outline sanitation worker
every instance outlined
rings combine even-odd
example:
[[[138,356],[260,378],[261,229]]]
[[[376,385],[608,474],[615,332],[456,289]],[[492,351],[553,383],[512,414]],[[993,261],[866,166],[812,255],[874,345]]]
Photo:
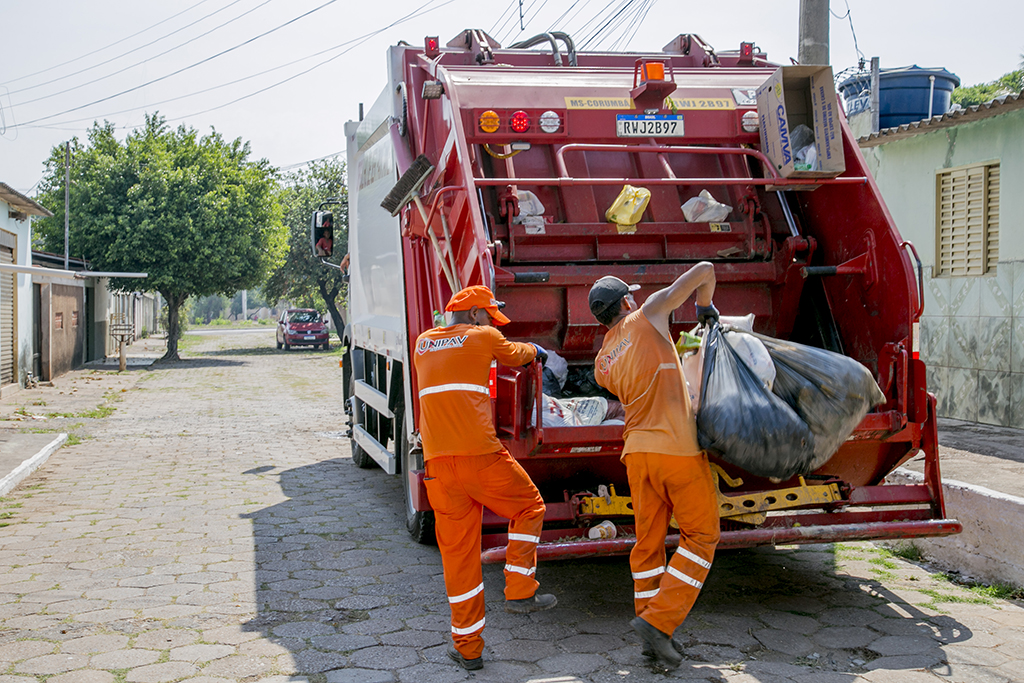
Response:
[[[550,609],[558,602],[553,594],[537,594],[536,551],[546,509],[541,496],[527,474],[498,441],[493,421],[488,383],[492,359],[508,366],[521,366],[547,354],[538,345],[508,341],[495,327],[509,322],[488,287],[472,285],[454,294],[444,310],[452,313],[451,324],[426,331],[417,338],[414,361],[420,405],[420,429],[425,462],[425,485],[435,516],[436,537],[442,558],[446,591],[450,605],[454,647],[449,647],[448,656],[467,670],[481,669],[485,612],[481,563],[481,527],[483,506],[510,520],[505,569],[505,608],[507,612],[526,613]]]
[[[630,623],[644,642],[643,652],[671,669],[682,662],[681,647],[671,637],[693,606],[709,570],[720,533],[716,493],[706,454],[698,446],[695,418],[691,406],[679,357],[670,335],[669,316],[696,292],[696,318],[703,324],[719,315],[712,302],[716,282],[713,265],[704,261],[690,268],[669,286],[654,293],[639,307],[632,292],[640,288],[609,275],[598,280],[589,291],[589,305],[597,320],[608,328],[595,364],[595,380],[618,397],[625,408],[624,444],[622,459],[626,467],[635,517],[637,541],[630,555],[636,617]],[[673,513],[679,526],[680,545],[666,565],[665,539]]]

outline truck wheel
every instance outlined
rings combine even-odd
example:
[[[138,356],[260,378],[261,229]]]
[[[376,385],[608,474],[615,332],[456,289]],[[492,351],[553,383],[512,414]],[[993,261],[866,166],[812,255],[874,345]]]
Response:
[[[377,463],[352,439],[350,442],[353,462],[358,467],[362,469],[369,469],[376,467]]]
[[[398,470],[403,482],[403,497],[407,530],[414,541],[421,544],[428,545],[436,544],[434,521],[434,513],[415,510],[413,507],[409,474],[412,465],[409,445],[404,432],[404,406],[399,405],[396,410],[394,437],[396,453],[400,460]]]

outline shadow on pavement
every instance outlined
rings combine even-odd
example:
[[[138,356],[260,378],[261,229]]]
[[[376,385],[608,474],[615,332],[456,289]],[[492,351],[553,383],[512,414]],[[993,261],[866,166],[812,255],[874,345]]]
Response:
[[[344,668],[352,680],[462,680],[444,655],[449,639],[449,617],[438,550],[412,542],[403,525],[400,482],[376,469],[362,470],[345,456],[283,471],[268,465],[250,469],[245,474],[277,480],[286,500],[248,514],[254,533],[257,616],[243,626],[289,652],[296,674],[310,675]],[[695,675],[741,671],[765,681],[817,674],[845,682],[874,669],[902,671],[949,668],[942,645],[970,640],[973,631],[955,618],[913,604],[928,599],[913,591],[915,571],[926,577],[924,570],[908,564],[901,567],[902,579],[872,579],[874,548],[822,545],[778,548],[767,547],[720,553],[694,610],[677,634],[688,657],[682,666]],[[537,572],[543,590],[559,596],[557,609],[528,616],[503,613],[503,578],[498,564],[483,568],[487,613],[485,671],[498,671],[503,681],[571,674],[584,677],[630,671],[632,681],[663,680],[640,653],[639,642],[628,626],[634,608],[627,557],[544,563]]]

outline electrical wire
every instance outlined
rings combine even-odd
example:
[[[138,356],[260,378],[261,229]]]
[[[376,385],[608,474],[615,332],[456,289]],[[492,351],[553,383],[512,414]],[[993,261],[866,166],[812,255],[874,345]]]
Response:
[[[562,14],[549,25],[549,31],[555,30],[559,30],[561,28],[560,23],[572,10],[574,8],[579,4],[580,0],[574,0],[572,4],[569,8],[565,10]]]
[[[57,113],[31,120],[21,125],[28,125],[54,118],[95,105],[148,86],[179,74],[217,58],[262,38],[308,16],[339,0],[328,0],[327,2],[276,27],[204,59],[165,75],[106,97]]]
[[[848,17],[855,50],[859,59],[860,64],[862,64],[867,60],[859,48],[852,17],[852,12],[850,8],[848,0],[846,0],[846,6],[847,10],[845,14],[841,16],[832,11],[830,7],[829,12],[835,17],[841,20]]]
[[[340,151],[309,160],[281,167],[277,170],[282,171],[288,171],[308,165],[316,162],[325,160],[336,157],[345,153],[345,149]]]
[[[166,55],[180,48],[204,37],[242,18],[267,4],[273,0],[264,0],[263,2],[238,16],[182,43],[162,52],[103,76],[48,95],[18,103],[24,105],[33,103],[67,93],[102,81],[144,64],[150,61]],[[33,86],[14,92],[20,92],[58,81],[87,71],[119,58],[119,56],[95,66],[86,68],[67,76],[58,78],[37,86]],[[235,0],[228,7],[241,1]],[[194,25],[203,19],[201,19],[188,26]],[[147,45],[136,49],[141,49]]]
[[[155,107],[172,102],[203,94],[246,81],[340,49],[347,46],[352,45],[349,51],[365,40],[388,28],[431,11],[423,9],[437,0],[430,0],[402,19],[375,32],[368,33],[287,63],[279,65],[257,73],[187,94],[148,104],[144,108]],[[76,128],[67,128],[61,127],[67,124],[93,120],[136,111],[141,107],[131,107],[125,109],[100,115],[62,121],[58,124],[33,126],[26,127],[54,130],[79,130]],[[438,9],[454,1],[449,0],[433,9]],[[272,87],[291,80],[286,79]],[[316,68],[327,62],[326,61],[312,68]],[[124,126],[120,128],[131,128],[134,126]]]
[[[373,37],[384,31],[408,20],[450,4],[456,0],[448,0],[429,10],[423,10],[437,0],[429,0],[425,4],[410,13],[375,31],[365,34],[354,45],[338,54],[315,65],[306,70],[293,75],[276,83],[221,105],[180,117],[175,117],[166,121],[176,121],[208,113],[231,105],[267,91],[309,73],[314,70],[341,57]]]
[[[580,50],[586,50],[591,43],[595,44],[595,49],[599,46],[605,29],[632,5],[635,0],[624,0],[620,9],[603,24],[591,34],[592,35],[581,44]]]
[[[488,31],[488,35],[494,36],[496,35],[495,31],[499,24],[505,16],[505,13],[513,10],[517,6],[518,0],[512,0],[508,6],[501,14],[492,26]]]
[[[9,80],[4,83],[8,84],[13,83],[28,78],[39,75],[81,60],[108,49],[133,38],[194,9],[209,0],[199,0],[201,1],[184,10],[135,33],[85,54],[80,56],[26,75],[17,77]]]
[[[616,1],[620,2],[618,9],[628,5],[631,0],[610,0],[603,10],[593,15],[583,26],[580,31],[575,32],[581,36],[577,43],[578,49],[583,50],[582,43],[593,40],[595,36],[599,35],[601,28],[601,24],[604,20],[605,14],[607,12],[613,13],[617,11],[613,6]]]

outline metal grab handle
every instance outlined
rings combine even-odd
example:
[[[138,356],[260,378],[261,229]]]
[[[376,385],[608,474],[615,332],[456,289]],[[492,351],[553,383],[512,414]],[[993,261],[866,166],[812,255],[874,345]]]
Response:
[[[923,271],[922,262],[912,242],[908,240],[904,240],[900,246],[904,249],[909,248],[917,264],[918,276],[918,287],[919,305],[914,317],[915,320],[919,319],[923,312],[924,308],[924,294]]]
[[[556,153],[556,167],[561,177],[569,178],[564,159],[564,151],[624,151],[632,153],[641,152],[666,153],[743,155],[753,157],[763,163],[772,176],[772,180],[777,180],[781,178],[766,155],[758,150],[736,147],[712,147],[610,144],[573,143],[562,146]]]

